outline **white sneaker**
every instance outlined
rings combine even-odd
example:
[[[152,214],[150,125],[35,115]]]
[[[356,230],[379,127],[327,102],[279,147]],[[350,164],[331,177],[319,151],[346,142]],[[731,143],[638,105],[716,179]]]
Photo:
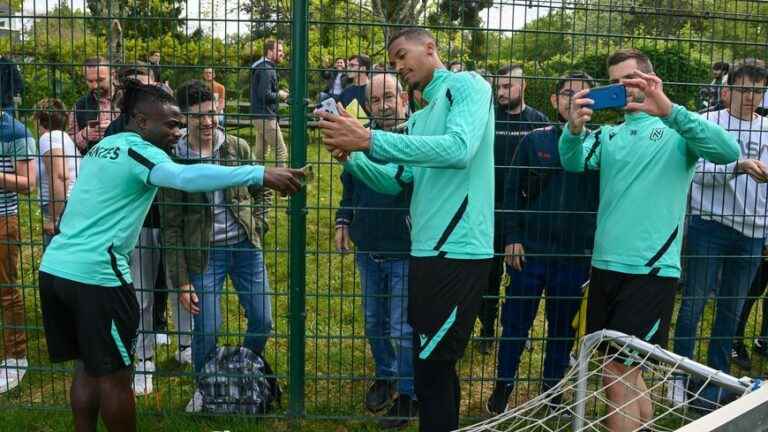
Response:
[[[203,395],[199,390],[195,390],[195,392],[193,396],[188,403],[185,409],[186,413],[194,413],[202,411],[203,399]]]
[[[167,333],[157,333],[155,336],[155,341],[156,345],[169,345],[170,343],[170,339]]]
[[[133,387],[135,395],[139,396],[148,395],[153,392],[153,374],[155,371],[155,364],[151,361],[139,361],[135,368],[134,374]]]
[[[17,387],[23,378],[28,368],[28,360],[25,358],[18,359],[10,358],[0,362],[0,393],[5,393]]]
[[[182,350],[180,350],[175,353],[175,357],[178,363],[185,365],[192,365],[192,352],[191,347],[187,347]]]

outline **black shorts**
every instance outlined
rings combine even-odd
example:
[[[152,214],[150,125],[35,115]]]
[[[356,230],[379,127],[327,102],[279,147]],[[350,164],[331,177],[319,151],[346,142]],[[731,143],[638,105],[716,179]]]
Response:
[[[486,288],[493,259],[476,260],[452,259],[437,257],[411,257],[409,267],[408,323],[412,326],[416,342],[415,349],[419,358],[423,360],[456,360],[462,357],[473,330],[475,321],[479,311],[483,293]]]
[[[650,343],[666,347],[678,279],[645,274],[630,274],[598,269],[592,266],[588,296],[587,317],[587,334],[604,329],[614,330],[640,338]]]
[[[87,373],[92,376],[103,376],[132,367],[139,320],[139,308],[132,285],[105,287],[80,283],[45,273],[39,272],[40,295],[44,327],[50,360],[55,363],[73,360],[81,360]]]

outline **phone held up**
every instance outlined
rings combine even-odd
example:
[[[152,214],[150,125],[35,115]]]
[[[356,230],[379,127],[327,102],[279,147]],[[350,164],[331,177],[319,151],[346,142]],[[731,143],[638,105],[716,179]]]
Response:
[[[625,86],[622,84],[615,84],[601,87],[597,87],[590,90],[585,97],[594,101],[594,103],[588,107],[594,111],[615,108],[622,108],[626,106],[627,94]]]
[[[339,116],[340,114],[336,104],[336,100],[331,97],[322,101],[320,105],[319,110],[323,111]]]

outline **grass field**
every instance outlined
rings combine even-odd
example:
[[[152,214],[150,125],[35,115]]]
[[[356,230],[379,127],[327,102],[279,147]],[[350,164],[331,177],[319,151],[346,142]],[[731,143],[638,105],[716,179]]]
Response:
[[[333,216],[341,196],[339,177],[342,168],[330,160],[322,147],[314,143],[309,146],[306,159],[315,165],[316,179],[308,186],[306,241],[306,365],[305,402],[307,417],[303,422],[303,430],[354,431],[377,431],[373,418],[363,410],[362,402],[373,368],[364,334],[360,289],[351,254],[336,254],[333,245]],[[67,409],[70,364],[52,365],[48,363],[37,294],[36,271],[41,251],[41,220],[38,208],[33,200],[26,199],[21,212],[23,245],[20,284],[23,288],[27,312],[30,370],[19,388],[0,397],[0,431],[55,431],[71,429],[71,417]],[[268,430],[272,432],[292,429],[285,420],[278,418],[216,418],[186,415],[183,410],[193,391],[191,369],[180,366],[173,358],[176,346],[158,347],[154,395],[137,398],[141,430],[166,431]],[[286,390],[288,366],[288,239],[287,200],[277,199],[270,216],[270,231],[266,236],[264,250],[268,268],[274,304],[275,336],[268,342],[266,354]],[[483,402],[489,397],[495,372],[495,356],[483,356],[469,348],[462,362],[460,376],[464,379],[462,413],[469,421],[484,416]],[[517,404],[537,394],[542,361],[542,343],[545,332],[545,323],[540,313],[533,331],[532,350],[525,353],[521,363],[519,383],[511,401]],[[220,343],[237,344],[245,325],[245,318],[234,294],[230,290],[224,301],[223,309],[226,318]],[[272,414],[277,417],[284,417],[290,395],[286,394],[282,406]],[[763,365],[758,357],[751,375],[763,375]],[[749,327],[750,333],[758,317],[754,315]]]

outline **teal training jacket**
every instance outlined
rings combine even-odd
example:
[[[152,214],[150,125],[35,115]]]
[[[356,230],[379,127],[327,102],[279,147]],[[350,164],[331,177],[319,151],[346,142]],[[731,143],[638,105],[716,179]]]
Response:
[[[626,114],[624,124],[616,126],[605,126],[596,131],[575,136],[565,127],[559,141],[562,166],[568,171],[600,170],[600,198],[592,265],[596,268],[631,274],[656,274],[660,276],[680,277],[680,256],[687,199],[697,160],[701,158],[720,164],[733,162],[739,158],[740,150],[735,138],[719,126],[676,104],[668,117],[662,119],[643,113]]]
[[[454,73],[438,68],[423,93],[427,106],[413,114],[408,120],[406,134],[397,134],[376,130],[372,132],[370,155],[388,164],[373,163],[364,153],[354,152],[344,168],[378,192],[398,194],[406,183],[413,182],[413,194],[410,207],[412,225],[411,234],[412,244],[411,255],[418,257],[440,256],[457,259],[485,259],[493,256],[494,169],[493,148],[495,125],[491,87],[483,78],[474,72]]]

